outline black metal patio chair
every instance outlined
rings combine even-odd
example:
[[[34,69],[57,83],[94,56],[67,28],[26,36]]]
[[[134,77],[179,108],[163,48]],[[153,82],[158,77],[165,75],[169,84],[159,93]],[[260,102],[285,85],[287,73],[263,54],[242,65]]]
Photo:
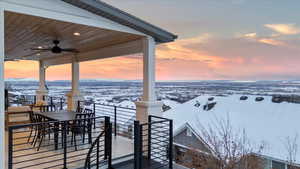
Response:
[[[96,117],[95,111],[94,111],[91,109],[85,108],[83,112],[83,113],[87,113],[92,115],[91,116],[90,118],[94,118],[92,119],[92,123],[91,126],[92,124],[95,130],[96,127],[96,121],[95,117]]]
[[[33,146],[35,147],[38,142],[37,151],[39,151],[42,144],[42,143],[47,135],[48,135],[48,140],[51,140],[51,133],[54,133],[54,126],[41,115],[39,114],[34,114],[34,118],[36,123],[35,126],[35,131],[36,129],[35,135],[33,139]]]
[[[72,135],[71,144],[72,146],[74,141],[75,149],[77,152],[77,147],[76,136],[80,135],[82,138],[82,143],[86,142],[85,141],[85,135],[88,134],[89,136],[89,143],[91,140],[91,119],[92,114],[88,113],[78,113],[80,114],[76,114],[74,122],[71,124],[70,125],[70,130],[72,133]]]

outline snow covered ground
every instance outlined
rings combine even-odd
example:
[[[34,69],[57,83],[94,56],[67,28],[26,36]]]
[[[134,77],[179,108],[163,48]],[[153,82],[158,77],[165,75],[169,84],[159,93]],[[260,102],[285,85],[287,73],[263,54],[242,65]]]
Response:
[[[229,119],[232,126],[237,132],[244,129],[252,144],[257,145],[265,142],[266,146],[263,155],[282,160],[287,160],[288,154],[286,147],[286,141],[287,137],[294,138],[298,134],[300,134],[300,125],[299,121],[300,117],[300,104],[286,103],[272,103],[270,96],[264,96],[265,100],[258,102],[254,101],[257,96],[250,95],[248,99],[244,101],[240,100],[241,95],[230,95],[226,97],[214,96],[214,102],[217,102],[214,108],[209,111],[203,110],[203,105],[208,104],[208,99],[212,96],[204,95],[196,98],[164,113],[165,118],[170,118],[174,120],[174,129],[175,131],[188,122],[201,136],[201,126],[208,126],[220,119],[223,120]],[[300,162],[300,148],[296,158],[298,165]],[[199,102],[202,106],[197,107],[194,105]],[[300,138],[297,141],[298,146],[300,146]]]

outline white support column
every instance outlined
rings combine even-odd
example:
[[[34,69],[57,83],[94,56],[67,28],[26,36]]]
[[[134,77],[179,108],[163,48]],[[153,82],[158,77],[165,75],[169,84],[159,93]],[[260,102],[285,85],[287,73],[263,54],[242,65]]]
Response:
[[[47,95],[48,95],[48,91],[46,87],[46,67],[44,65],[43,61],[39,61],[39,88],[36,92],[37,97],[37,101],[43,101],[43,97]]]
[[[136,119],[143,123],[148,121],[148,115],[151,115],[162,116],[162,107],[163,103],[159,101],[156,100],[155,87],[155,72],[156,74],[155,67],[155,48],[156,44],[154,39],[152,37],[148,37],[143,39],[142,44],[143,42],[143,92],[142,101],[136,103],[137,110]]]
[[[73,60],[72,65],[72,88],[71,92],[67,94],[68,100],[68,110],[76,110],[77,106],[77,101],[81,99],[81,97],[79,89],[79,76],[80,74],[79,62],[75,60]]]
[[[5,85],[4,80],[4,64],[5,50],[4,35],[5,37],[4,22],[4,9],[0,7],[0,139],[0,168],[4,168],[3,169],[7,168],[7,162],[6,164],[7,159],[7,155],[5,150],[7,150],[7,145],[5,133],[5,115],[4,96]]]

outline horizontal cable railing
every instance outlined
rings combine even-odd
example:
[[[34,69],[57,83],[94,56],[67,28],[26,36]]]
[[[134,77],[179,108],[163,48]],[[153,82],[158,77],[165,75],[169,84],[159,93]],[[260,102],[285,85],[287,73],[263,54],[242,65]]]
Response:
[[[9,169],[29,169],[72,168],[88,168],[96,165],[107,166],[111,165],[111,127],[109,117],[102,117],[88,118],[84,118],[79,120],[65,121],[46,121],[45,119],[41,122],[23,125],[11,126],[8,129],[9,140],[8,157],[8,161]],[[96,147],[92,145],[97,145]]]
[[[133,128],[134,122],[136,118],[136,109],[132,108],[123,107],[112,105],[97,103],[82,101],[78,101],[79,108],[88,108],[93,110],[97,116],[109,116],[113,125],[112,130],[116,137],[117,134],[118,135],[126,137],[130,139],[133,139]]]
[[[139,120],[134,122],[134,134],[135,140],[134,138],[135,143],[134,154],[135,162],[134,169],[151,168],[151,169],[166,168],[172,169],[173,167],[172,161],[173,157],[173,121],[169,119],[164,118],[155,116],[149,116],[148,123],[140,124]]]

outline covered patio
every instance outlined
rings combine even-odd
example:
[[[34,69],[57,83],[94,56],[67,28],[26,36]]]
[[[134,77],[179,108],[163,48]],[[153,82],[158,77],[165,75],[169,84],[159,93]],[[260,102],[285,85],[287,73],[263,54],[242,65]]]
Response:
[[[151,115],[162,117],[162,102],[157,101],[155,94],[155,48],[157,44],[170,42],[175,40],[177,36],[148,23],[100,1],[92,0],[28,0],[24,1],[14,0],[4,0],[0,2],[0,37],[1,41],[0,46],[0,101],[0,135],[2,139],[0,139],[0,152],[2,159],[0,163],[0,168],[7,168],[7,148],[8,144],[5,132],[4,79],[4,61],[31,60],[39,62],[39,88],[36,92],[37,97],[37,101],[41,101],[48,93],[46,86],[46,69],[51,66],[66,64],[72,64],[72,89],[67,95],[68,111],[76,111],[79,101],[83,99],[79,88],[80,62],[141,53],[143,60],[143,95],[141,101],[136,102],[136,120],[142,124],[148,122],[148,116]],[[118,147],[114,153],[118,155]],[[112,147],[117,147],[118,141]]]

